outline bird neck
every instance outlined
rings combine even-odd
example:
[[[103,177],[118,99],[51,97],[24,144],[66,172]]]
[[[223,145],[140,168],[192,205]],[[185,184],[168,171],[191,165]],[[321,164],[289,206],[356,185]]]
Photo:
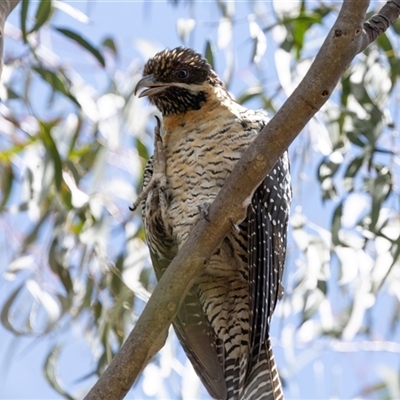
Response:
[[[175,136],[180,135],[186,131],[192,131],[197,129],[207,121],[212,124],[224,118],[229,118],[233,116],[238,116],[245,110],[240,104],[236,103],[226,90],[222,86],[209,87],[206,93],[206,100],[202,107],[198,110],[191,110],[184,113],[164,115],[163,118],[163,139],[164,143],[168,143],[170,141],[178,141],[185,138]]]

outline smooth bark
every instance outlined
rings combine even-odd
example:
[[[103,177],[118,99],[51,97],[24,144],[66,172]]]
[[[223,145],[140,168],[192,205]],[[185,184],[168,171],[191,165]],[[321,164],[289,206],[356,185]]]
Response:
[[[390,1],[383,8],[381,14],[364,23],[370,0],[344,0],[340,13],[310,69],[304,79],[270,122],[261,132],[242,157],[229,177],[209,210],[209,222],[204,219],[200,220],[193,229],[188,239],[161,279],[129,337],[102,376],[85,398],[87,400],[111,399],[115,400],[122,399],[127,393],[148,361],[163,345],[166,333],[194,279],[204,270],[211,256],[226,235],[232,228],[232,221],[241,221],[245,216],[247,206],[255,189],[272,169],[278,159],[308,122],[329,98],[342,75],[356,55],[363,50],[400,15],[400,0]]]

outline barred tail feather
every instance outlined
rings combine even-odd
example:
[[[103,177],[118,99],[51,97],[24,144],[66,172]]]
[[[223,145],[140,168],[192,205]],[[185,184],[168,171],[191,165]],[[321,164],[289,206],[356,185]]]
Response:
[[[251,368],[248,375],[246,385],[244,392],[243,400],[283,400],[284,398],[282,387],[280,380],[278,371],[273,354],[270,339],[268,338],[264,343],[259,354],[255,354],[251,362]]]

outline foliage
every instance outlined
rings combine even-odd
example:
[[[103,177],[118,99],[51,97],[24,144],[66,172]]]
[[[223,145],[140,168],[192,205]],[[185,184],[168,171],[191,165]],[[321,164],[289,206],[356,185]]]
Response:
[[[2,240],[8,264],[3,273],[8,286],[8,297],[2,306],[1,319],[3,326],[17,335],[41,336],[77,326],[93,350],[95,368],[87,375],[100,374],[120,346],[155,284],[144,240],[140,216],[128,210],[140,187],[142,171],[152,149],[153,109],[133,96],[133,89],[141,73],[141,62],[134,60],[129,66],[119,67],[120,50],[113,38],[107,37],[98,44],[74,29],[57,25],[57,14],[65,12],[80,21],[88,17],[67,3],[43,0],[37,3],[24,0],[19,10],[22,43],[15,52],[6,53],[0,95],[4,102],[0,107],[0,223],[4,234]],[[395,25],[352,64],[332,98],[291,149],[294,196],[284,298],[275,315],[277,343],[287,347],[287,338],[292,332],[299,343],[310,347],[337,338],[355,343],[363,339],[395,340],[399,326],[400,253],[398,99],[398,80],[400,61],[397,56],[400,30]],[[213,10],[219,13],[216,33],[200,44],[208,60],[213,64],[230,88],[234,88],[238,101],[252,107],[263,107],[274,113],[309,66],[338,8],[338,3],[326,1],[290,3],[277,1],[267,5],[255,2],[240,6],[232,2],[216,1]],[[195,2],[173,1],[176,10],[191,7],[192,18],[177,18],[177,31],[183,44],[190,44],[194,34],[202,29]],[[102,85],[64,61],[64,53],[45,45],[47,35],[80,52]],[[67,398],[78,397],[62,386],[55,371],[62,343],[57,342],[50,351],[45,367],[46,376],[53,388]],[[380,381],[377,365],[375,380],[363,389],[365,394],[386,392],[393,397],[400,396],[390,377],[400,373],[393,370]],[[294,361],[285,353],[286,363],[281,372],[289,388],[295,374]],[[385,323],[376,319],[385,308]],[[161,369],[163,355],[156,365]]]

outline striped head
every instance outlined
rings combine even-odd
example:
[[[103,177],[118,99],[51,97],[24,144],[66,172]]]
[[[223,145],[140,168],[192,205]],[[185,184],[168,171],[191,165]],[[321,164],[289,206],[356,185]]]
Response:
[[[143,77],[138,83],[135,89],[135,94],[141,89],[145,89],[139,95],[139,97],[147,96],[152,104],[156,106],[163,115],[180,114],[193,110],[199,110],[207,100],[207,95],[212,87],[218,86],[223,87],[223,84],[206,60],[199,54],[189,48],[178,47],[172,50],[165,50],[157,54],[145,64],[143,73]]]

